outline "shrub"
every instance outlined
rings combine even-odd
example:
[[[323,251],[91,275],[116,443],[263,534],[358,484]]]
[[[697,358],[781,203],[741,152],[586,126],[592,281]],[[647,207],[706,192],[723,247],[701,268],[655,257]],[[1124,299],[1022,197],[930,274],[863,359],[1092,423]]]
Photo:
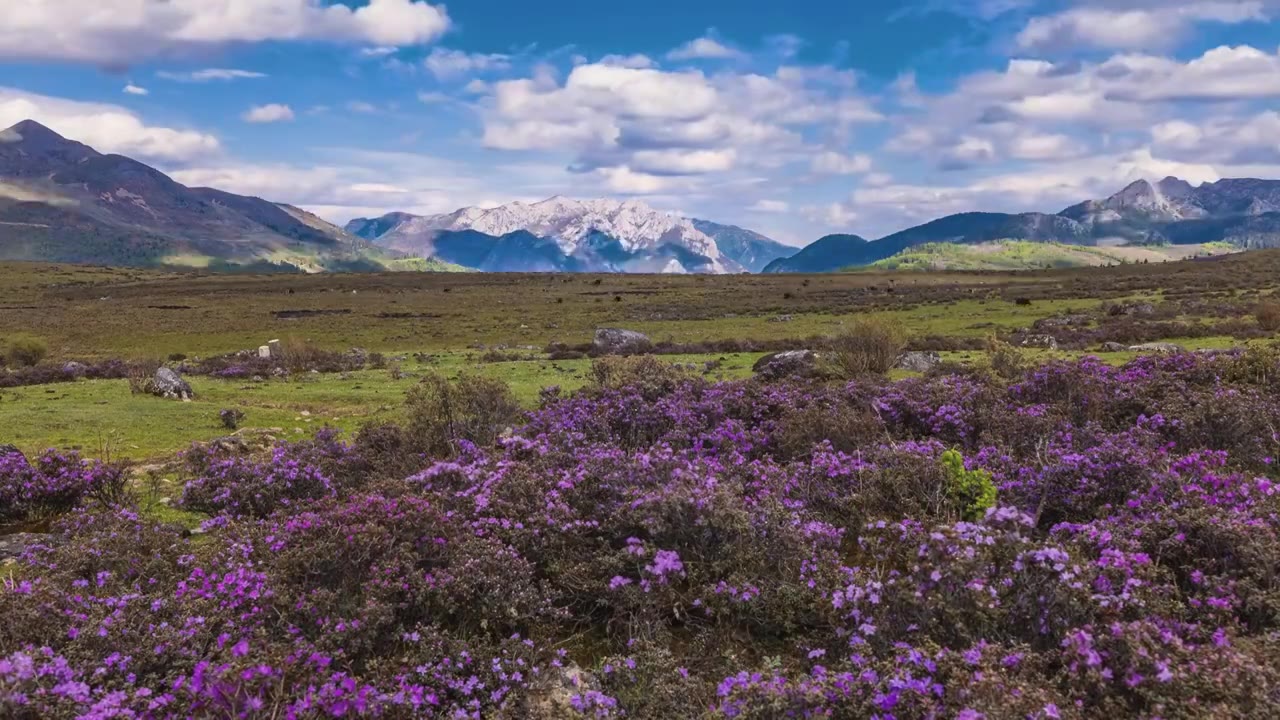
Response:
[[[116,503],[121,499],[127,472],[125,465],[84,461],[75,453],[64,454],[50,449],[31,463],[20,453],[0,453],[0,521],[39,519],[68,512],[87,496],[93,494],[104,502]]]
[[[690,380],[693,376],[683,368],[649,355],[635,355],[631,356],[606,356],[593,360],[591,368],[591,376],[596,388],[612,388],[637,387],[645,397],[652,397],[666,393],[681,383]]]
[[[407,393],[405,404],[408,416],[407,430],[414,445],[420,452],[439,457],[454,455],[460,448],[459,443],[463,441],[482,446],[492,444],[503,431],[519,420],[522,411],[509,387],[499,380],[464,373],[452,381],[437,373],[429,373]]]
[[[7,364],[14,367],[32,367],[41,362],[48,355],[48,347],[44,340],[30,336],[19,336],[12,338],[6,343],[4,357]]]
[[[1012,345],[999,339],[995,335],[991,335],[986,338],[985,349],[985,359],[988,367],[997,377],[1007,380],[1015,379],[1021,376],[1027,367],[1026,358],[1020,350]]]
[[[829,350],[822,355],[827,371],[838,378],[849,379],[868,374],[884,374],[893,368],[907,344],[907,338],[902,328],[891,321],[875,319],[860,319],[850,323],[848,329],[831,339]]]
[[[1269,332],[1274,332],[1280,329],[1280,302],[1271,300],[1262,302],[1255,307],[1254,316],[1260,329]]]
[[[224,409],[219,412],[219,418],[223,428],[234,431],[239,427],[245,416],[244,412],[238,409]]]
[[[967,470],[961,453],[954,448],[943,453],[940,460],[946,474],[948,492],[959,501],[964,509],[964,519],[975,521],[983,517],[986,511],[996,506],[997,490],[990,472],[981,469]]]

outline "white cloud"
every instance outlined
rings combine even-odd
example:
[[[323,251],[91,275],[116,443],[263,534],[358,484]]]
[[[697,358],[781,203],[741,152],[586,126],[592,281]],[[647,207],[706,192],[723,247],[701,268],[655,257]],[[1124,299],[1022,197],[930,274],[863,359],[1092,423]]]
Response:
[[[683,150],[677,149],[655,150],[642,150],[633,154],[631,162],[635,169],[660,175],[692,175],[727,171],[733,167],[736,159],[736,151],[731,148],[718,150]]]
[[[735,59],[744,57],[743,53],[727,46],[710,36],[704,36],[690,41],[667,53],[667,59],[679,61],[697,59]]]
[[[424,61],[425,67],[438,79],[445,80],[463,77],[473,74],[508,70],[511,66],[511,56],[502,54],[467,53],[463,51],[436,47]]]
[[[1185,100],[1235,100],[1280,97],[1280,54],[1265,52],[1249,46],[1221,46],[1185,63],[1151,56],[1121,56],[1103,64],[1099,69],[1099,75],[1116,78],[1109,89],[1109,98],[1142,102]]]
[[[859,219],[859,215],[850,205],[836,202],[823,205],[813,205],[801,207],[801,214],[810,221],[829,228],[838,228],[846,231],[853,223]]]
[[[239,69],[219,68],[208,68],[189,72],[160,71],[155,74],[160,78],[182,82],[194,82],[225,81],[240,79],[254,79],[268,77],[264,73]]]
[[[649,68],[656,67],[657,63],[649,57],[643,54],[621,55],[612,54],[602,57],[598,62],[602,65],[608,65],[629,68]]]
[[[661,177],[642,172],[637,172],[628,167],[622,167],[598,168],[594,174],[602,180],[605,188],[612,192],[624,194],[653,194],[665,191],[671,188],[672,182],[669,178]]]
[[[363,101],[351,101],[346,104],[348,110],[355,113],[366,114],[373,114],[378,112],[378,108],[373,104]]]
[[[102,152],[123,154],[143,160],[179,163],[218,154],[221,149],[218,138],[202,132],[149,125],[129,110],[113,105],[80,102],[28,93],[20,90],[0,87],[0,128],[11,126],[27,119],[34,120],[69,138],[85,143]]]
[[[127,94],[141,96],[145,96],[149,94],[148,90],[129,82],[123,89],[123,92]]]
[[[748,207],[748,211],[762,213],[787,213],[790,209],[789,202],[776,200],[761,199]]]
[[[1129,8],[1077,7],[1054,15],[1032,18],[1017,37],[1017,44],[1024,49],[1071,49],[1085,46],[1108,49],[1137,49],[1168,46],[1177,41],[1196,22],[1211,22],[1232,24],[1268,19],[1260,0],[1195,0],[1181,3],[1169,2],[1153,8],[1133,7]]]
[[[272,104],[252,107],[242,115],[242,119],[251,123],[272,123],[293,120],[295,116],[293,111],[287,104]]]
[[[697,70],[673,71],[591,63],[574,66],[562,82],[550,73],[492,84],[492,95],[480,102],[485,144],[490,148],[570,152],[575,156],[574,168],[583,172],[613,168],[619,183],[635,186],[627,172],[657,176],[722,174],[780,167],[790,162],[808,162],[815,151],[804,136],[811,129],[837,133],[855,123],[876,121],[882,117],[857,92],[853,74],[829,69],[784,67],[772,75],[726,72],[709,75]],[[851,158],[842,166],[851,171],[866,160]]]
[[[392,46],[375,46],[361,49],[358,54],[362,57],[371,58],[384,58],[397,52],[399,48]]]
[[[1209,119],[1200,123],[1194,123],[1183,120],[1171,120],[1155,126],[1150,130],[1153,149],[1176,159],[1193,162],[1207,162],[1219,165],[1246,165],[1267,164],[1280,165],[1280,112],[1268,110],[1246,117],[1226,115]]]
[[[0,57],[42,60],[67,60],[119,65],[154,56],[180,54],[223,44],[289,40],[322,40],[390,46],[417,45],[437,39],[451,24],[442,6],[432,6],[424,0],[370,0],[357,8],[311,0],[120,0],[36,0],[0,12]]]
[[[865,173],[871,170],[872,164],[871,156],[864,154],[847,155],[832,151],[827,151],[815,156],[811,162],[811,169],[816,173],[834,175],[848,175]]]

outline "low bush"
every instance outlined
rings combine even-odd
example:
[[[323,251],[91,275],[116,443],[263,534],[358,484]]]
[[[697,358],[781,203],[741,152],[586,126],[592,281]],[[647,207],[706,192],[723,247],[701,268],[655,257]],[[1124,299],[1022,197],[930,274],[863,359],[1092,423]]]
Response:
[[[519,420],[522,411],[510,388],[500,380],[467,374],[452,381],[437,373],[429,373],[407,393],[405,404],[408,417],[406,427],[410,440],[417,451],[436,457],[452,456],[460,450],[462,442],[480,446],[492,444],[500,434]]]
[[[1259,328],[1267,332],[1274,332],[1280,329],[1280,302],[1271,300],[1258,303],[1254,311],[1254,316]]]
[[[902,327],[888,320],[870,319],[860,319],[849,323],[847,328],[830,340],[827,351],[821,355],[827,371],[833,376],[844,379],[850,379],[869,374],[884,374],[893,368],[907,344],[907,337]]]
[[[46,342],[39,338],[31,336],[17,336],[11,338],[4,344],[3,351],[4,360],[7,365],[18,368],[27,368],[39,364],[48,354],[49,350]]]

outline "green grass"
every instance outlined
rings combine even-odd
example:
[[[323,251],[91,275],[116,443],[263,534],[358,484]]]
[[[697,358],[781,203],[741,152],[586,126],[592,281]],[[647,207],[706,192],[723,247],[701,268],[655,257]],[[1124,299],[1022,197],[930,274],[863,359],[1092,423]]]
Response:
[[[425,372],[435,371],[452,378],[465,371],[506,381],[523,405],[535,407],[541,388],[555,384],[570,392],[589,382],[590,360],[551,361],[543,360],[479,363],[471,352],[440,355],[437,362],[422,364],[409,360],[400,365],[406,376],[395,380],[389,370],[366,370],[348,374],[309,374],[297,379],[254,382],[188,377],[197,398],[189,403],[131,394],[126,380],[92,380],[0,390],[0,427],[6,427],[5,440],[32,454],[49,447],[78,450],[92,456],[110,455],[136,459],[163,458],[195,441],[206,441],[229,434],[217,416],[223,408],[238,408],[246,413],[242,428],[266,431],[279,438],[304,437],[327,425],[352,434],[367,422],[399,419],[405,393]],[[724,365],[710,376],[714,379],[746,378],[759,354],[681,355],[664,357],[672,362],[701,364],[724,356]]]
[[[386,262],[388,270],[399,272],[474,272],[474,270],[463,266],[433,258],[400,258]]]
[[[883,271],[1005,271],[1114,265],[1141,261],[1164,262],[1186,255],[1214,255],[1240,251],[1228,243],[1208,243],[1192,246],[1100,247],[1014,240],[1001,240],[988,243],[965,245],[950,243],[930,243],[910,248],[888,258],[873,263],[867,269]]]

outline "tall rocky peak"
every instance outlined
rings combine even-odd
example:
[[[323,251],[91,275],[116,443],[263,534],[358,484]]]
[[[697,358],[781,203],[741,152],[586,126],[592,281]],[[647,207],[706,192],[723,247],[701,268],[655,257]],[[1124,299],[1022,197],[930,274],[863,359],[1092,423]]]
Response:
[[[1170,199],[1185,199],[1193,196],[1195,192],[1195,188],[1185,180],[1172,176],[1163,179],[1157,183],[1157,187],[1161,194]]]

